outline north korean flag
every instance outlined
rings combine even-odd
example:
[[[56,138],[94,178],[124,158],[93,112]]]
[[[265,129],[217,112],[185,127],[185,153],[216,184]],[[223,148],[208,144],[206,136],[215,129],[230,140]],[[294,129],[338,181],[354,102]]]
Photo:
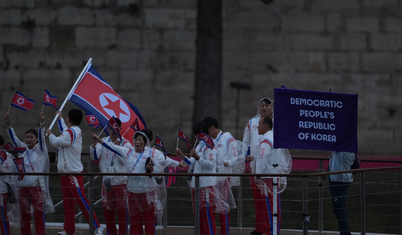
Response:
[[[17,169],[19,173],[24,173],[26,172],[24,162],[24,157],[20,158],[13,159],[13,160]],[[23,180],[23,179],[25,175],[18,175],[18,179],[19,181]]]
[[[208,135],[203,132],[200,132],[198,136],[198,139],[204,141],[207,146],[211,149],[215,148],[214,147],[214,143],[212,138]]]
[[[0,159],[3,163],[7,158],[7,153],[5,151],[1,150],[0,151]]]
[[[157,136],[155,140],[155,145],[161,148],[165,154],[168,154],[168,152],[167,152],[161,139],[160,139],[158,135]],[[166,155],[165,156],[166,158]]]
[[[138,124],[138,118],[136,118],[134,122],[130,125],[130,129],[131,128],[136,132],[140,130]]]
[[[123,137],[131,141],[135,132],[129,127],[138,117],[138,124],[140,129],[146,128],[146,124],[141,114],[137,108],[119,95],[114,90],[99,74],[91,65],[69,98],[69,100],[88,113],[94,114],[97,118],[101,126],[105,127],[108,123],[109,119],[114,116],[120,119],[122,123],[122,133],[125,133]]]
[[[3,147],[2,149],[9,151],[9,150],[13,150],[14,149],[11,143],[9,142],[7,142]]]
[[[117,122],[115,118],[113,116],[110,120],[109,118],[108,125],[108,127],[112,129],[113,132],[117,135],[119,139],[122,139],[119,127]]]
[[[191,144],[189,143],[189,139],[181,129],[182,128],[179,128],[178,137],[179,138],[185,141],[186,141],[188,149],[189,148],[191,148]]]
[[[56,111],[58,109],[57,106],[57,97],[55,96],[50,95],[49,91],[47,90],[45,90],[44,96],[43,105],[46,105],[55,107]]]
[[[94,128],[96,129],[100,126],[99,122],[96,117],[96,116],[92,114],[86,113],[85,115],[87,122],[89,126]]]
[[[16,92],[13,98],[11,105],[17,108],[21,109],[25,111],[28,111],[34,106],[35,102],[34,100],[26,98],[22,93],[18,92]]]

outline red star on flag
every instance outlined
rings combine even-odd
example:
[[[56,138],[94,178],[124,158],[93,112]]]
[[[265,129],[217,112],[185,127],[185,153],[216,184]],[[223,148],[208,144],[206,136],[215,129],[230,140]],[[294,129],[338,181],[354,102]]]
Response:
[[[107,109],[113,110],[117,117],[120,117],[120,113],[121,113],[128,116],[130,114],[127,114],[122,108],[121,110],[120,103],[121,103],[120,99],[118,99],[115,101],[110,100],[107,96],[104,96],[104,97],[107,101],[109,103],[102,108]]]

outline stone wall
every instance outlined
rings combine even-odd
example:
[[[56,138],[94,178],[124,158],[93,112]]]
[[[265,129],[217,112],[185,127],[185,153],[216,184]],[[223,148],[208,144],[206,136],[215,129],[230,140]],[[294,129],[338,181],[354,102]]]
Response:
[[[60,105],[88,59],[93,57],[93,66],[118,93],[138,107],[150,128],[162,138],[169,151],[174,151],[178,126],[191,135],[194,89],[196,23],[196,0],[1,0],[0,5],[0,111],[0,115],[6,113],[16,90],[37,101],[35,107],[28,113],[13,108],[10,114],[21,138],[26,129],[37,125],[37,116],[41,110],[41,102],[45,88],[58,97]],[[359,100],[358,136],[360,153],[379,155],[399,155],[402,151],[400,128],[397,121],[401,119],[402,89],[401,73],[402,69],[402,16],[400,0],[277,0],[267,6],[258,0],[223,0],[224,32],[222,110],[222,129],[232,132],[240,140],[243,129],[249,118],[255,115],[257,102],[263,96],[273,97],[273,88],[284,85],[288,88],[336,92],[358,94]],[[236,90],[230,87],[232,80],[252,83],[252,91],[240,91],[239,126],[236,131]],[[92,130],[83,123],[85,149],[90,144],[89,135]],[[51,123],[55,110],[47,106],[45,110],[47,124]],[[293,150],[294,153],[317,153],[313,151]],[[5,126],[2,122],[0,134],[6,135]],[[64,110],[75,106],[69,102]]]

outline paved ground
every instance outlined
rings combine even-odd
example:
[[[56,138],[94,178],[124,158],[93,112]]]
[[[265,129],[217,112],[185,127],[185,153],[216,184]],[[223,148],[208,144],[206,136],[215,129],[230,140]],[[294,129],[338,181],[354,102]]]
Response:
[[[165,234],[163,230],[159,229],[156,230],[156,235],[190,235],[194,234],[194,229],[186,227],[171,227],[167,229],[166,234]],[[51,235],[57,235],[57,231],[58,232],[62,230],[60,224],[48,223],[46,230],[46,234]],[[85,224],[76,224],[76,235],[85,235],[89,234],[88,230],[88,226]],[[230,230],[230,235],[250,235],[251,229],[244,228],[240,232],[236,227]],[[301,230],[281,230],[281,235],[301,235],[303,234]],[[15,228],[11,228],[11,232],[10,235],[20,235],[19,229]],[[329,235],[338,235],[340,232],[327,231],[322,234]],[[308,234],[315,235],[320,234],[316,231],[309,231]],[[361,234],[359,233],[352,233],[355,234]],[[219,233],[219,227],[217,232]],[[106,231],[103,232],[106,235]],[[365,233],[368,234],[370,233]]]

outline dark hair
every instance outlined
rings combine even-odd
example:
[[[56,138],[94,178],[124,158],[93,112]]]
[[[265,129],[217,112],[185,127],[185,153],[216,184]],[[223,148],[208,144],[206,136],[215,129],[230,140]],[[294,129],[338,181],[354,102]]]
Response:
[[[4,139],[0,134],[0,145],[4,145]]]
[[[209,129],[212,125],[213,126],[216,128],[220,128],[218,126],[218,122],[215,118],[211,117],[207,117],[203,120],[208,126]]]
[[[34,134],[36,138],[38,138],[38,134],[37,130],[33,129],[28,129],[25,133],[25,135],[29,133],[30,133]]]
[[[79,109],[71,109],[68,114],[68,115],[70,122],[74,125],[78,125],[76,126],[80,125],[81,122],[83,118],[83,112]]]
[[[192,128],[193,134],[196,135],[200,133],[201,131],[208,135],[209,135],[208,124],[203,121],[199,121],[195,123]]]
[[[153,132],[149,129],[145,128],[141,130],[141,132],[145,133],[149,141],[152,142],[153,140]]]
[[[270,99],[266,98],[264,98],[260,101],[260,105],[262,102],[268,103],[266,104],[271,104],[272,103]]]
[[[115,117],[113,117],[118,125],[120,128],[121,126],[121,120],[119,118]]]
[[[147,143],[147,138],[140,133],[138,132],[136,132],[134,136],[134,140],[135,139],[139,136],[141,136],[143,139],[146,146]]]
[[[271,130],[272,128],[272,124],[273,126],[272,121],[273,120],[269,117],[263,117],[262,123],[265,124],[267,124],[270,128]]]

